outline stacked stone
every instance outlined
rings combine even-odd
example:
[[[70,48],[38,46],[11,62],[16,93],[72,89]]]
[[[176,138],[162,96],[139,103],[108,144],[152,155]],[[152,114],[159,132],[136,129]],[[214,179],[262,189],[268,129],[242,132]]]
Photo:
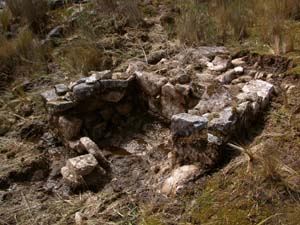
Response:
[[[109,170],[110,164],[106,159],[99,148],[98,148],[97,144],[93,142],[90,138],[86,137],[82,137],[79,141],[79,148],[81,148],[81,151],[88,154],[81,155],[77,157],[71,158],[67,161],[66,166],[61,169],[61,173],[65,181],[71,188],[75,190],[79,188],[90,187],[94,185],[98,181],[102,179],[107,175],[107,171]]]
[[[55,126],[67,146],[85,155],[68,163],[62,172],[65,178],[71,180],[83,176],[93,168],[97,167],[93,158],[95,157],[101,167],[105,168],[105,158],[98,154],[99,150],[95,151],[96,147],[84,147],[83,130],[89,130],[89,126],[93,124],[93,130],[97,135],[92,132],[92,139],[104,138],[106,125],[105,121],[112,119],[112,111],[128,118],[132,107],[139,107],[135,104],[141,92],[148,106],[149,111],[170,121],[172,137],[179,165],[197,164],[197,168],[204,169],[210,168],[217,162],[220,155],[219,146],[227,143],[234,134],[248,129],[251,123],[268,104],[274,90],[273,85],[265,80],[272,76],[260,76],[261,72],[256,70],[254,66],[247,66],[247,56],[233,59],[224,47],[202,47],[188,49],[169,59],[165,59],[166,54],[155,54],[155,60],[151,60],[152,65],[148,65],[142,62],[130,62],[125,75],[126,79],[115,79],[111,71],[95,72],[89,77],[81,79],[69,85],[56,85],[54,89],[41,94],[45,101],[45,105],[51,117],[51,121]],[[100,110],[103,122],[94,121],[92,114]],[[82,173],[81,166],[86,167],[86,171]],[[78,164],[77,161],[84,161]]]
[[[58,84],[51,90],[42,93],[46,108],[50,116],[50,122],[59,135],[64,144],[69,148],[77,152],[81,155],[68,160],[65,167],[62,168],[61,172],[66,183],[75,189],[87,186],[92,186],[94,182],[106,176],[109,169],[109,163],[103,155],[101,151],[96,144],[88,137],[83,137],[90,124],[96,132],[101,133],[100,137],[102,138],[105,128],[106,121],[111,119],[112,104],[114,104],[114,110],[120,114],[126,115],[130,110],[131,106],[126,106],[132,103],[127,101],[126,96],[132,82],[132,78],[122,79],[112,79],[112,75],[111,71],[94,72],[90,77],[83,78],[76,82],[72,83],[68,86],[63,84]],[[92,115],[102,109],[102,115]],[[98,117],[94,125],[93,117]],[[98,123],[100,117],[105,120]],[[91,132],[94,138],[98,136]],[[98,179],[92,179],[92,177],[98,177]]]

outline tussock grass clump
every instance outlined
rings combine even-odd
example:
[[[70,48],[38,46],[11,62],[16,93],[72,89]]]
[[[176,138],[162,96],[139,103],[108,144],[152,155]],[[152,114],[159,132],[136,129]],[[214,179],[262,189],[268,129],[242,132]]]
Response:
[[[0,87],[4,86],[7,81],[11,80],[13,75],[15,71],[18,66],[29,66],[27,72],[40,69],[46,66],[46,61],[48,57],[48,53],[45,48],[41,46],[40,42],[35,38],[33,34],[28,28],[23,28],[17,35],[14,39],[9,40],[3,36],[0,36]]]
[[[2,33],[4,33],[8,31],[9,31],[11,20],[12,16],[10,11],[8,9],[4,9],[4,10],[0,12],[0,34],[2,30]]]
[[[69,71],[74,73],[87,75],[89,71],[99,71],[107,69],[111,69],[112,64],[112,60],[110,56],[107,55],[93,43],[82,40],[72,44],[72,48],[66,50],[65,55],[65,64],[68,70]]]
[[[224,44],[234,40],[241,42],[247,38],[254,30],[259,31],[258,36],[263,42],[272,46],[275,54],[285,53],[294,50],[295,32],[292,32],[292,27],[288,26],[288,21],[292,21],[300,17],[300,2],[297,0],[251,0],[247,1],[239,0],[216,0],[208,1],[190,0],[186,1],[178,0],[176,3],[181,12],[177,19],[176,31],[181,41],[187,44],[199,44],[219,43]]]
[[[124,0],[120,1],[114,0],[94,0],[94,3],[93,1],[95,7],[99,13],[109,15],[109,16],[114,15],[120,15],[127,18],[132,22],[138,22],[142,17],[141,12],[139,8],[139,0]]]
[[[46,0],[6,0],[8,7],[12,13],[14,17],[22,17],[28,24],[32,30],[32,31],[36,33],[40,33],[43,32],[45,24],[46,24],[47,20],[48,5],[48,1]]]

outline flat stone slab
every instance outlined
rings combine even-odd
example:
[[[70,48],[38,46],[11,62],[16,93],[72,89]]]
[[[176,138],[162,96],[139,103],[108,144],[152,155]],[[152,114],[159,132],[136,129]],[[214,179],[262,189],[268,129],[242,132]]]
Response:
[[[183,113],[175,115],[174,115],[171,120],[171,130],[173,137],[186,137],[191,135],[194,133],[198,133],[206,129],[207,127],[208,122],[207,118],[199,116],[191,115],[187,113]]]

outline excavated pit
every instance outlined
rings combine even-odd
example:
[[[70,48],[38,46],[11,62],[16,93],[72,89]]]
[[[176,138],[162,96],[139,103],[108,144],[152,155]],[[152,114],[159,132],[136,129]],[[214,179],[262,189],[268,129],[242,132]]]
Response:
[[[223,146],[233,137],[241,133],[247,133],[255,121],[267,107],[274,90],[273,85],[266,80],[271,79],[273,75],[259,70],[256,65],[248,64],[249,56],[245,55],[241,58],[233,58],[224,47],[202,47],[193,49],[187,49],[167,59],[161,59],[156,65],[148,65],[140,61],[129,62],[129,67],[125,73],[113,73],[109,71],[95,72],[89,77],[83,78],[68,85],[60,84],[53,89],[42,94],[49,116],[51,125],[69,151],[74,152],[76,157],[68,159],[65,166],[61,170],[65,183],[73,189],[84,187],[97,190],[109,182],[116,191],[125,189],[136,190],[155,190],[167,195],[173,195],[179,192],[184,186],[189,181],[214,168],[225,154]]]

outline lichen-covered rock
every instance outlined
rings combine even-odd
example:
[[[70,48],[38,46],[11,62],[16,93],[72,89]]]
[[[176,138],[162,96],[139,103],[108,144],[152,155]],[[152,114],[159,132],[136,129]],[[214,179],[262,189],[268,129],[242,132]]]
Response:
[[[69,186],[73,190],[77,190],[80,188],[96,188],[100,186],[106,179],[107,174],[105,170],[100,166],[99,166],[97,161],[95,157],[91,154],[87,154],[85,155],[79,156],[68,160],[66,166],[61,168],[61,173],[65,184]]]
[[[176,152],[177,158],[177,163],[182,164],[192,163],[196,163],[201,169],[205,169],[210,168],[217,162],[219,156],[218,147],[213,141],[209,142],[208,139],[208,131],[207,126],[208,122],[207,118],[188,114],[186,113],[182,113],[172,117],[171,126],[171,131],[173,140],[174,148]]]
[[[224,90],[219,90],[212,94],[213,95],[206,94],[206,96],[203,96],[203,97],[194,108],[194,110],[198,111],[198,115],[202,115],[209,112],[218,112],[223,109],[227,106],[231,104],[232,101],[232,97],[228,91]]]
[[[261,96],[262,100],[261,107],[264,109],[269,102],[274,90],[274,86],[271,84],[267,82],[260,80],[251,80],[249,83],[244,86],[242,90],[244,93],[251,94],[256,93],[260,98]]]
[[[223,139],[222,140],[226,141],[231,134],[233,134],[234,131],[236,127],[237,121],[237,112],[232,107],[228,107],[226,108],[218,114],[218,117],[213,119],[210,121],[209,122],[208,127],[209,131],[213,134],[216,134],[217,137],[221,137]]]

